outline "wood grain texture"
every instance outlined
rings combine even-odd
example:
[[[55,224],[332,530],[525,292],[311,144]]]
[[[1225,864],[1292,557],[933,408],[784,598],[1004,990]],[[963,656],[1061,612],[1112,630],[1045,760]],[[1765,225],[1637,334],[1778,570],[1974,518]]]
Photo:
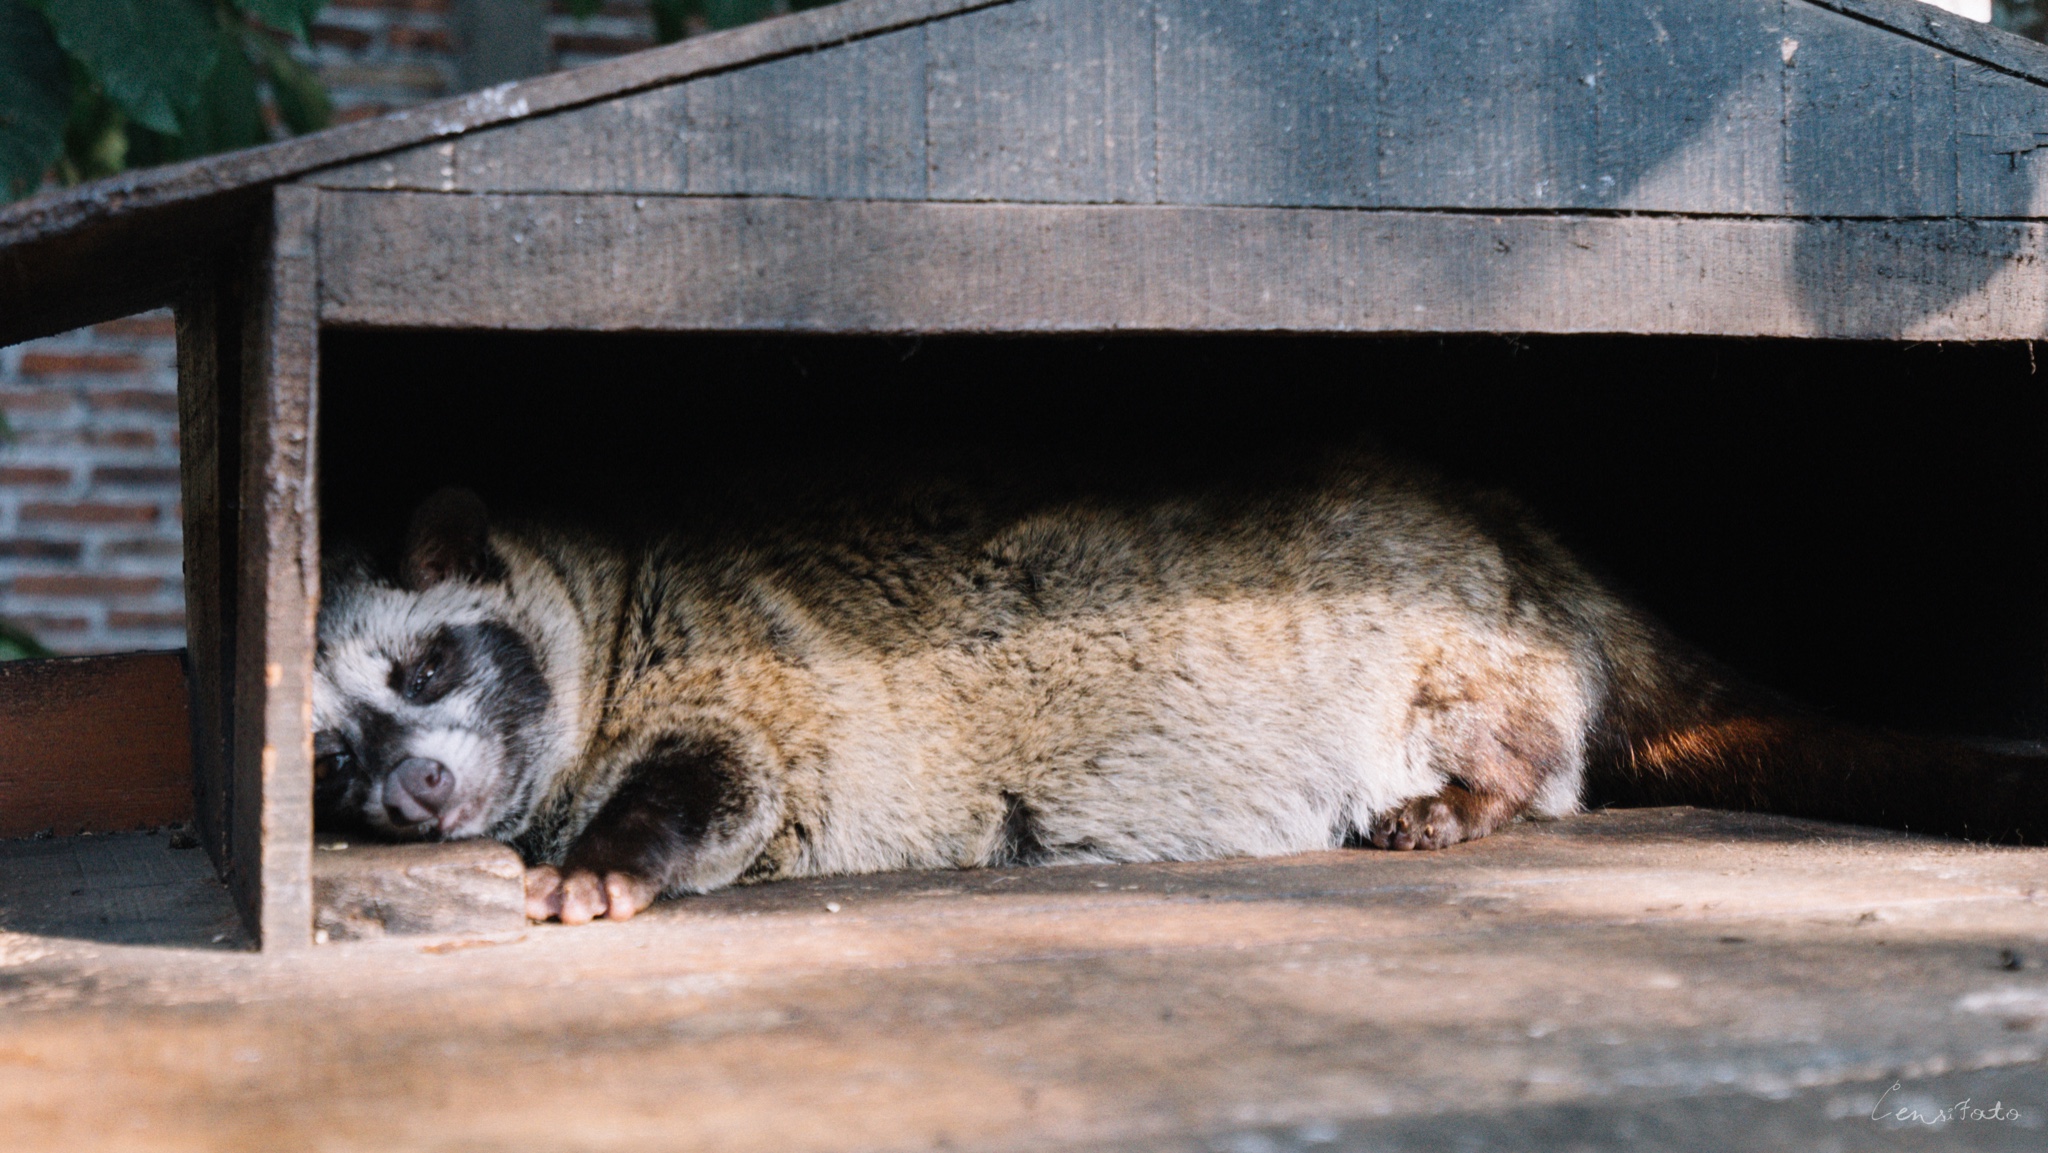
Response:
[[[1033,0],[927,26],[926,114],[929,136],[930,199],[1078,202],[1149,202],[1156,196],[1154,11],[1151,2],[1088,3],[1077,0]]]
[[[234,214],[262,209],[266,187],[325,168],[348,165],[402,149],[771,59],[813,51],[1011,0],[849,0],[833,5],[514,84],[505,85],[254,149],[128,173],[0,207],[0,341],[12,342],[173,302],[194,263],[235,231]]]
[[[1785,56],[1788,212],[1845,216],[1949,216],[1957,209],[1956,145],[1958,129],[1955,58],[1837,13],[1793,3],[1786,11],[1782,52]]]
[[[1785,108],[1782,0],[1723,0],[1707,4],[1658,4],[1632,0],[1598,0],[1590,10],[1599,53],[1595,76],[1595,152],[1588,190],[1602,205],[1637,210],[1774,216],[1784,210]]]
[[[249,303],[242,392],[241,501],[234,705],[232,837],[234,867],[227,878],[266,951],[302,948],[310,944],[312,821],[311,690],[319,563],[314,464],[318,322],[316,313],[318,192],[287,185],[275,191],[271,232]]]
[[[369,939],[392,935],[462,934],[516,932],[526,928],[523,860],[512,848],[494,841],[474,840],[435,844],[374,844],[323,837],[313,857],[314,925],[326,942]]]
[[[902,204],[759,198],[508,197],[336,192],[323,197],[321,314],[329,324],[510,329],[936,332],[1178,331],[1676,333],[1847,338],[2032,339],[2048,331],[2048,285],[2028,271],[2043,253],[2044,227],[2033,223],[1811,221],[1115,206]]]
[[[1433,853],[1336,851],[1273,859],[903,873],[753,885],[658,904],[628,923],[363,941],[260,960],[219,939],[218,915],[159,883],[118,897],[164,929],[159,947],[108,948],[93,913],[115,906],[106,875],[151,849],[148,837],[0,844],[0,948],[9,963],[0,990],[0,1144],[20,1150],[120,1149],[129,1153],[597,1149],[627,1153],[827,1153],[947,1149],[970,1153],[1172,1153],[1573,1149],[1602,1153],[1783,1153],[1806,1150],[2036,1151],[2042,1131],[2004,1120],[1895,1129],[1868,1120],[1881,1093],[1946,1107],[1965,1097],[2038,1119],[2048,1107],[2048,993],[2036,968],[2048,957],[2043,850],[1987,847],[1746,814],[1637,809],[1518,824],[1484,840]]]
[[[704,194],[741,193],[862,198],[917,198],[925,195],[925,28],[914,28],[871,38],[805,56],[789,57],[687,84],[687,190]]]
[[[179,386],[181,499],[191,708],[191,760],[198,832],[216,866],[226,874],[232,861],[233,763],[233,674],[235,658],[240,461],[242,324],[244,319],[242,268],[203,277],[176,308]]]
[[[0,837],[19,837],[50,829],[63,834],[125,830],[191,819],[193,811],[193,782],[183,655],[175,652],[0,662]]]

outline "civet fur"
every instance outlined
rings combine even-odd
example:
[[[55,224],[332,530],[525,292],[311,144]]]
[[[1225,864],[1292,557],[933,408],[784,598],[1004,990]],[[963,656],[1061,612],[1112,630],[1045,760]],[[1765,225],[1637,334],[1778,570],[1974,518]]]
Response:
[[[630,916],[660,893],[701,892],[745,880],[932,867],[1273,855],[1352,844],[1422,850],[1482,836],[1519,814],[1564,815],[1587,803],[1687,803],[1764,810],[1997,839],[2039,840],[2048,829],[2048,786],[2031,762],[1831,724],[1735,683],[1606,591],[1518,507],[1368,457],[1332,468],[1314,485],[1131,505],[1074,503],[1009,518],[868,517],[806,532],[781,530],[710,548],[669,541],[630,548],[556,529],[491,527],[476,497],[448,490],[420,509],[395,583],[352,561],[330,570],[319,620],[315,711],[322,819],[362,822],[389,836],[506,839],[528,856],[530,913],[571,921]]]

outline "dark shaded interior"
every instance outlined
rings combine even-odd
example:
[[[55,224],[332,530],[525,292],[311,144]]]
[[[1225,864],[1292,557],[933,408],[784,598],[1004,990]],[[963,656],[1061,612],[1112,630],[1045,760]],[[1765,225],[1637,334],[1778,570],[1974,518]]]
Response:
[[[748,517],[798,514],[821,493],[879,488],[902,476],[938,476],[1009,494],[1138,493],[1200,483],[1226,469],[1283,469],[1326,448],[1375,441],[1475,481],[1514,489],[1617,585],[1697,643],[1756,679],[1844,717],[1928,731],[2048,737],[2048,393],[2025,345],[1914,345],[1676,338],[1355,338],[1293,337],[883,338],[330,332],[323,341],[320,463],[325,533],[390,549],[416,501],[441,484],[466,484],[503,511],[543,511],[621,527],[745,510]]]

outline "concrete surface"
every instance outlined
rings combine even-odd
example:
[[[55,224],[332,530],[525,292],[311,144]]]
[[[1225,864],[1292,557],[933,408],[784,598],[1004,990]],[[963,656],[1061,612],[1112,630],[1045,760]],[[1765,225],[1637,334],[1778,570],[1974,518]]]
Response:
[[[1330,852],[1276,860],[893,875],[761,886],[662,904],[628,924],[346,942],[283,958],[247,953],[200,855],[143,835],[0,843],[0,1148],[37,1149],[831,1150],[1824,1149],[2041,1149],[2048,1141],[2048,851],[1988,848],[1770,818],[1657,809],[1526,825],[1441,853]]]

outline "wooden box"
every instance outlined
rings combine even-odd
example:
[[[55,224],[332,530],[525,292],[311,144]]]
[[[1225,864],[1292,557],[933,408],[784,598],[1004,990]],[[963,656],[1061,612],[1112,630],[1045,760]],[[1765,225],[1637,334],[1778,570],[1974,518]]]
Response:
[[[1899,0],[1574,0],[1507,7],[1490,0],[855,0],[251,151],[112,179],[0,209],[0,340],[18,340],[171,302],[179,317],[194,778],[201,835],[268,950],[310,941],[310,692],[321,519],[322,392],[369,388],[368,369],[323,374],[323,354],[367,366],[394,334],[670,334],[661,339],[1063,336],[1287,340],[1287,364],[1314,361],[1339,337],[1461,338],[1506,333],[1596,341],[1551,347],[1688,360],[1670,338],[1768,338],[1815,371],[1846,358],[1880,374],[1915,342],[2032,342],[2048,332],[2042,146],[2048,139],[2048,49]],[[1961,353],[1930,371],[2015,371],[2016,360]]]

